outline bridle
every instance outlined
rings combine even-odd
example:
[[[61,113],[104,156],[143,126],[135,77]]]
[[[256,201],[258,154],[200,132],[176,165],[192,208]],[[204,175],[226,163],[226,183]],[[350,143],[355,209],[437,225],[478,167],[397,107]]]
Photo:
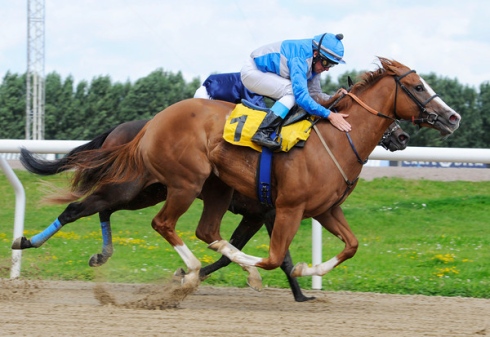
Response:
[[[409,96],[414,103],[416,103],[420,110],[419,116],[417,119],[412,116],[412,123],[419,126],[423,123],[427,123],[433,125],[437,120],[439,116],[435,113],[428,112],[426,108],[427,104],[438,96],[438,94],[434,94],[434,95],[430,97],[424,102],[419,101],[412,92],[410,92],[406,86],[401,83],[401,79],[408,75],[412,73],[416,73],[416,70],[410,70],[404,74],[399,76],[394,77],[396,84],[395,90],[394,105],[394,113],[395,119],[399,120],[396,111],[397,102],[398,88],[399,87]],[[423,113],[427,115],[427,117],[423,117]]]
[[[386,118],[397,122],[401,119],[397,114],[396,110],[398,91],[399,86],[420,109],[419,117],[416,119],[412,116],[412,123],[419,125],[422,123],[434,124],[438,118],[438,114],[427,112],[426,105],[439,95],[435,94],[430,97],[424,102],[419,101],[408,89],[401,81],[403,78],[412,73],[416,73],[416,70],[410,70],[399,76],[394,76],[395,84],[394,109],[393,113],[394,117],[386,115],[370,107],[358,97],[350,92],[345,95],[342,95],[333,102],[329,108],[331,111],[339,101],[347,95],[353,99],[367,111],[379,117]],[[344,194],[345,195],[350,188],[357,182],[358,177],[352,181],[349,180],[321,135],[315,124],[313,126],[322,143],[333,160],[347,184],[347,188]],[[345,133],[359,164],[364,165],[369,159],[362,160],[348,132]],[[398,128],[393,128],[390,132],[394,132]],[[427,117],[423,117],[423,113],[427,115]]]

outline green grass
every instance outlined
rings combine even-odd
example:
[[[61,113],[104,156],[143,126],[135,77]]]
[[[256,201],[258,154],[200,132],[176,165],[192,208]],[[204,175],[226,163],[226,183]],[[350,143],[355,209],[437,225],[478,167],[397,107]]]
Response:
[[[490,214],[490,182],[438,182],[423,180],[405,180],[397,178],[383,178],[367,182],[362,180],[343,206],[346,217],[360,242],[359,249],[356,255],[323,277],[323,289],[408,294],[417,294],[490,298]],[[169,278],[176,269],[185,266],[172,247],[151,228],[150,222],[160,205],[143,210],[117,212],[112,218],[115,251],[113,257],[103,267],[91,268],[87,263],[90,256],[100,251],[102,243],[97,215],[88,217],[66,226],[42,247],[23,251],[21,278],[28,279],[74,280],[120,282],[157,282]],[[24,171],[16,171],[26,190],[27,199],[25,225],[25,234],[30,237],[47,227],[63,210],[64,206],[48,206],[39,204],[43,194],[39,178]],[[13,190],[4,175],[0,175],[0,271],[0,277],[9,277],[15,199]],[[177,228],[182,238],[205,265],[220,257],[193,235],[203,204],[197,200],[179,222]],[[295,262],[311,262],[311,221],[305,219],[291,246],[291,252]],[[246,287],[246,275],[239,266],[232,265],[216,272],[203,283],[218,286]],[[244,249],[246,253],[263,257],[267,256],[269,239],[263,228]],[[323,230],[323,260],[329,259],[343,250],[342,242]],[[278,269],[273,271],[260,270],[264,286],[288,288],[283,272]],[[242,217],[227,213],[223,222],[222,235],[228,238]],[[63,177],[50,177],[42,179],[64,187]],[[301,287],[311,289],[311,277],[300,278]]]

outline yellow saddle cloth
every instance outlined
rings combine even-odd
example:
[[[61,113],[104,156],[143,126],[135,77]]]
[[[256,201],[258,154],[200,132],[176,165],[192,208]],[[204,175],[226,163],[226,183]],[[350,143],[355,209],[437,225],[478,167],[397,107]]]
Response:
[[[263,148],[250,140],[257,130],[265,116],[266,112],[250,108],[242,104],[237,104],[235,108],[226,120],[223,138],[230,143],[236,145],[249,147],[261,153]],[[313,120],[309,118],[282,127],[280,131],[280,137],[282,138],[281,151],[287,152],[299,142],[307,140],[311,132]]]

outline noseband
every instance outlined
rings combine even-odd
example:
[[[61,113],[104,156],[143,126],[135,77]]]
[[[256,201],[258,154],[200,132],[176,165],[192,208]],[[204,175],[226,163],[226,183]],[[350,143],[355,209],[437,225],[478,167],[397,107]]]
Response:
[[[379,145],[383,147],[386,150],[388,150],[388,146],[386,145],[384,141],[390,138],[395,131],[401,128],[400,127],[398,124],[398,122],[395,122],[393,127],[392,127],[386,131],[385,132],[382,137],[381,142],[380,140]]]
[[[419,117],[417,118],[412,117],[412,123],[419,126],[423,123],[427,123],[432,125],[438,120],[438,115],[435,113],[427,112],[426,105],[435,98],[438,97],[438,94],[434,94],[434,95],[430,97],[424,102],[419,101],[413,94],[413,93],[409,91],[407,87],[401,83],[401,79],[410,74],[417,72],[414,70],[410,70],[404,74],[399,76],[394,77],[396,84],[395,90],[394,107],[394,115],[397,120],[399,120],[396,110],[397,102],[398,86],[410,97],[412,101],[416,103],[420,110]]]

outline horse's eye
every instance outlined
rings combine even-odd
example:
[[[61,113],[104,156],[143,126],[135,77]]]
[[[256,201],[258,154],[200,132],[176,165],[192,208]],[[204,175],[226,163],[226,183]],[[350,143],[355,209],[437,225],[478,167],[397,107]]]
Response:
[[[419,86],[418,84],[415,88],[415,89],[417,92],[421,92],[424,91],[424,87],[421,83]]]

